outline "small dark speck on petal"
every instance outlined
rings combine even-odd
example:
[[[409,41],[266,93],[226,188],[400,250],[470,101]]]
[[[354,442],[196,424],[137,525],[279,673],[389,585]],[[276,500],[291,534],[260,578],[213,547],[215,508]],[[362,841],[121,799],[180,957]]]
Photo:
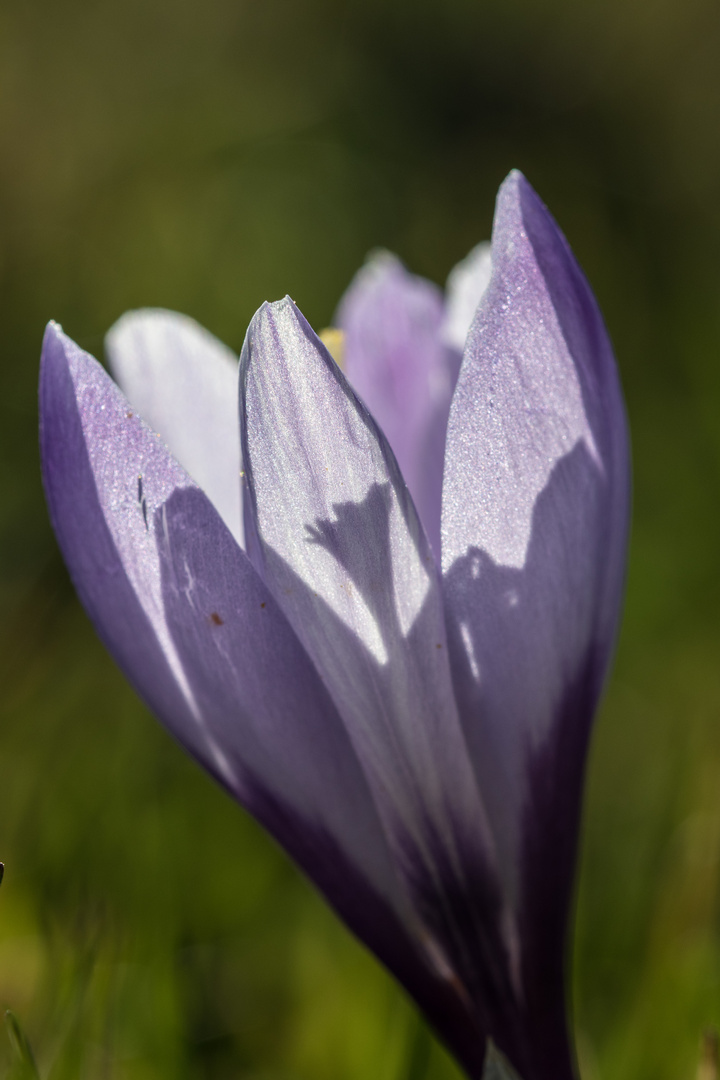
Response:
[[[266,607],[266,603],[264,602],[262,602],[260,606],[262,610],[263,609]]]
[[[224,621],[216,611],[210,614],[210,619],[213,624],[217,626],[220,626],[224,624]]]
[[[439,642],[436,646],[437,649],[441,649],[442,647],[442,646]]]
[[[128,411],[126,415],[128,419],[131,419],[133,416],[133,412],[129,411]]]

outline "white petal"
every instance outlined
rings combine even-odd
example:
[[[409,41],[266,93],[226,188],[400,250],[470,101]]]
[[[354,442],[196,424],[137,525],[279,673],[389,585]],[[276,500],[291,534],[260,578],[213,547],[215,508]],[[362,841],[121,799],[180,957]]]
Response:
[[[106,348],[113,375],[127,397],[149,426],[160,434],[173,455],[207,495],[238,542],[243,543],[240,468],[240,450],[237,400],[238,360],[235,354],[190,318],[173,312],[149,309],[127,313],[111,328],[106,338]]]
[[[452,269],[448,277],[446,287],[446,312],[441,334],[445,344],[461,352],[464,348],[468,332],[479,303],[490,281],[491,269],[491,245],[487,242],[482,242],[474,247],[467,256]]]

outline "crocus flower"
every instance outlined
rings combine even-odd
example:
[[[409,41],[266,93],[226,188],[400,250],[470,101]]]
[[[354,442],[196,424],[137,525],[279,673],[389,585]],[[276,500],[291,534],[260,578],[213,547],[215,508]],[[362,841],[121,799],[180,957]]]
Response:
[[[483,293],[482,249],[455,276],[448,301],[387,256],[372,260],[339,307],[349,381],[290,299],[262,306],[249,327],[239,367],[239,436],[236,415],[238,367],[232,354],[188,319],[156,311],[126,315],[110,333],[107,350],[119,386],[53,323],[45,334],[41,374],[41,441],[45,484],[53,525],[79,595],[100,635],[134,686],[179,741],[273,834],[351,928],[400,980],[471,1077],[481,1076],[490,1039],[524,1080],[567,1080],[575,1073],[566,1017],[565,950],[586,749],[618,622],[628,525],[629,459],[623,404],[611,347],[593,295],[558,227],[523,176],[513,172],[500,189],[493,232],[490,281]],[[468,315],[482,292],[459,362]]]

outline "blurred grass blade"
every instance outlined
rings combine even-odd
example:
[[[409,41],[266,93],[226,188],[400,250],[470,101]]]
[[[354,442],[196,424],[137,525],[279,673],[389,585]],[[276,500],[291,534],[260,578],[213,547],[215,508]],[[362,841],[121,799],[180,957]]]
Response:
[[[482,1080],[520,1080],[518,1075],[501,1052],[497,1048],[491,1039],[488,1040],[487,1048],[483,1070]]]
[[[412,1033],[409,1041],[408,1052],[404,1074],[404,1080],[425,1080],[428,1072],[432,1047],[432,1037],[422,1017],[417,1013],[415,1020]]]
[[[11,1011],[7,1010],[5,1014],[5,1021],[10,1041],[15,1057],[17,1066],[13,1073],[17,1080],[39,1080],[39,1075],[32,1051],[28,1041],[16,1017]]]

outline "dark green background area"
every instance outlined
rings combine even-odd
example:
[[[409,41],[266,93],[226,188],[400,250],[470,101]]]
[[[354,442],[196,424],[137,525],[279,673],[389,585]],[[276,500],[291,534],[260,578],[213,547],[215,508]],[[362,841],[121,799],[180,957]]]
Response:
[[[2,1],[0,19],[0,856],[8,866],[0,894],[0,1003],[16,1010],[36,1051],[42,1074],[56,1080],[448,1080],[458,1074],[379,966],[345,932],[271,841],[181,753],[142,707],[105,654],[74,597],[46,519],[37,454],[36,379],[43,324],[55,317],[79,343],[100,356],[105,329],[128,307],[163,306],[188,312],[239,351],[248,320],[261,302],[290,293],[317,329],[329,323],[337,300],[369,249],[384,245],[436,282],[490,229],[495,191],[510,167],[521,167],[556,215],[595,287],[616,346],[633,431],[635,512],[625,623],[590,762],[575,940],[574,1010],[583,1080],[691,1080],[702,1026],[720,1022],[720,574],[720,10],[711,0],[350,0],[203,0]],[[0,1074],[10,1067],[10,1050],[1,1037]]]

